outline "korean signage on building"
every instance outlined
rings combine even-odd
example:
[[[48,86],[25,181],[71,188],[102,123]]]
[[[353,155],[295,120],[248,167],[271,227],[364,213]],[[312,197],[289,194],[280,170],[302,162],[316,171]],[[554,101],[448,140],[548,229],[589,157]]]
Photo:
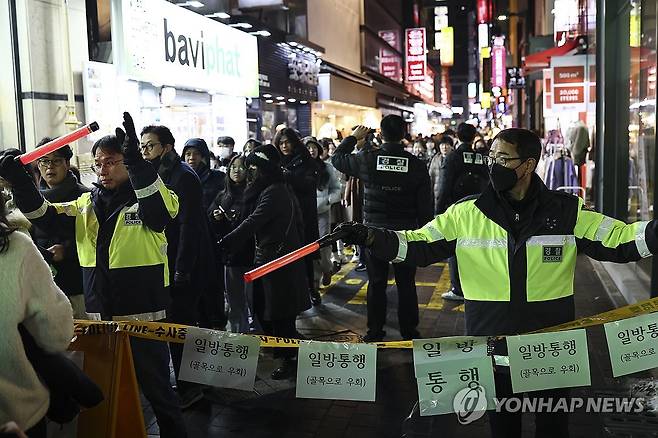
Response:
[[[481,24],[481,23],[485,23],[490,22],[492,18],[491,15],[491,7],[490,0],[477,0],[477,22]]]
[[[384,48],[379,48],[379,73],[388,78],[398,82],[402,82],[402,69],[401,56],[393,50],[388,50]],[[383,30],[378,32],[379,37],[385,41],[398,52],[401,50],[400,43],[399,32],[396,30]]]
[[[405,42],[406,67],[405,69],[407,82],[421,82],[425,80],[427,63],[426,50],[426,34],[425,28],[411,28],[405,30]]]
[[[441,66],[444,67],[448,67],[453,66],[454,62],[454,28],[449,26],[442,29],[440,35],[441,37],[439,45]]]
[[[125,0],[112,0],[113,60],[119,75],[134,80],[186,88],[199,89],[230,95],[250,97],[258,97],[258,62],[257,39],[250,35],[162,0],[137,1]]]
[[[492,69],[492,86],[495,87],[505,88],[507,84],[506,83],[506,51],[504,46],[500,45],[494,45],[492,48],[492,63],[491,61]]]
[[[556,112],[566,111],[577,112],[583,112],[587,111],[587,95],[589,91],[589,82],[587,74],[587,55],[578,55],[576,56],[569,56],[555,57],[551,58],[551,74],[552,82],[551,86],[552,100],[552,110]]]

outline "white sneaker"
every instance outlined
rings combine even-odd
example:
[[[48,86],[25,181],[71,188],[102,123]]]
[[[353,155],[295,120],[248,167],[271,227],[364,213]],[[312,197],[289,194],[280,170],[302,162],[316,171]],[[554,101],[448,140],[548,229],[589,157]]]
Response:
[[[454,289],[452,289],[442,294],[442,298],[446,300],[453,301],[464,301],[464,297],[456,294],[454,293]]]
[[[358,254],[354,254],[350,261],[352,263],[360,263],[360,256]]]

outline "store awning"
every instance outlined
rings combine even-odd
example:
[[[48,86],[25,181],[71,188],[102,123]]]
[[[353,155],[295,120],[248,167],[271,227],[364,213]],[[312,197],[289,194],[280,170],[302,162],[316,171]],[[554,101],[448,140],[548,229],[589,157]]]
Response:
[[[550,58],[556,56],[562,56],[574,54],[577,52],[579,44],[577,39],[569,40],[561,46],[552,48],[528,55],[529,56],[524,57],[524,68],[526,75],[542,69],[550,67]]]

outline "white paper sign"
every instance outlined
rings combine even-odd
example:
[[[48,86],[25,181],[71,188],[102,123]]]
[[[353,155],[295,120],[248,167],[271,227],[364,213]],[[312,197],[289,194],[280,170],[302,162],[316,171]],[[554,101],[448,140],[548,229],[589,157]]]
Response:
[[[253,390],[260,347],[260,341],[257,337],[199,328],[189,328],[184,347],[179,378],[186,381],[219,387],[238,389],[249,391]]]

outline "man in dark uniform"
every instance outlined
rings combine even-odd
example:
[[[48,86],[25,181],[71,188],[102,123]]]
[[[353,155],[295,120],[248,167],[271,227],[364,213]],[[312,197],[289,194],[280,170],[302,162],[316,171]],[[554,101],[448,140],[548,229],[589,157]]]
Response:
[[[434,214],[441,214],[450,206],[465,197],[480,194],[487,185],[489,180],[487,167],[484,162],[483,154],[473,151],[473,143],[477,133],[476,129],[473,125],[462,123],[458,126],[457,135],[460,142],[454,152],[448,154],[443,164],[439,186],[439,191]],[[463,294],[459,277],[458,266],[455,257],[451,257],[448,261],[450,272],[451,289],[441,295],[445,299],[455,301],[463,301]]]
[[[384,143],[379,149],[363,150],[353,155],[354,146],[368,135],[369,127],[357,126],[351,135],[345,138],[337,148],[332,158],[332,164],[339,171],[362,180],[365,187],[363,212],[365,225],[401,230],[413,224],[422,224],[432,218],[432,200],[430,179],[426,166],[422,161],[405,151],[401,141],[404,137],[406,124],[403,119],[396,115],[388,115],[381,120],[381,135]],[[382,340],[385,335],[383,328],[386,322],[386,311],[387,303],[386,292],[389,262],[378,258],[371,251],[366,256],[366,264],[369,280],[367,295],[368,332],[363,341],[369,342]],[[420,337],[416,328],[418,323],[418,307],[415,280],[416,267],[394,264],[394,270],[398,295],[398,317],[401,335],[405,340]]]

